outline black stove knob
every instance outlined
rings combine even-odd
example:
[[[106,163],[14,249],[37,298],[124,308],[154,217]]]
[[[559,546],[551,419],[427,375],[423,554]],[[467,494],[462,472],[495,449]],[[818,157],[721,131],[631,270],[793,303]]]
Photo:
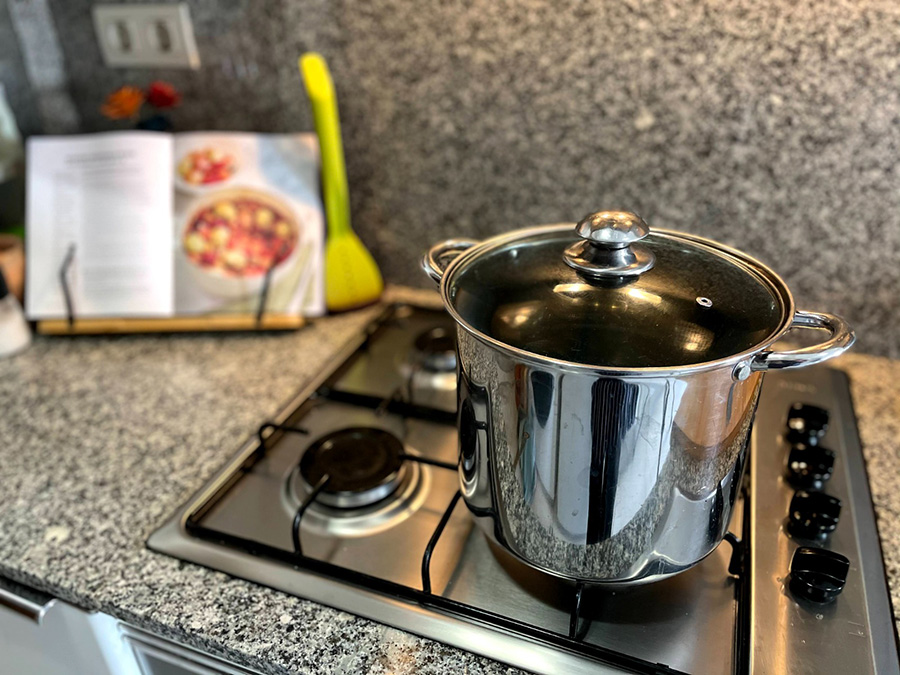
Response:
[[[825,549],[813,547],[800,547],[795,551],[791,563],[789,588],[796,595],[817,603],[831,602],[844,589],[850,566],[849,560],[841,554]]]
[[[824,492],[800,490],[793,496],[790,506],[788,520],[788,531],[792,536],[812,540],[825,538],[834,531],[838,523],[842,504],[840,499],[826,494]]]
[[[787,440],[791,443],[804,443],[810,445],[816,445],[828,430],[829,414],[826,409],[816,406],[800,403],[794,403],[789,410],[787,424]]]
[[[789,453],[787,464],[787,478],[796,488],[805,489],[820,489],[824,483],[832,477],[836,453],[822,446],[812,446],[802,443],[797,443],[792,446]]]

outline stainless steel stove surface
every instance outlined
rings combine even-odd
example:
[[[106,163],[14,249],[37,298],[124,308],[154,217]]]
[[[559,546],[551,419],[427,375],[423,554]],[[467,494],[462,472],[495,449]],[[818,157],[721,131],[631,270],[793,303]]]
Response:
[[[821,367],[767,376],[754,428],[746,488],[735,511],[728,542],[690,571],[658,583],[621,589],[586,587],[534,571],[491,546],[473,526],[457,490],[453,322],[442,312],[394,304],[335,361],[335,369],[310,386],[242,448],[229,464],[147,541],[154,549],[540,673],[667,673],[900,672],[883,565],[847,381],[841,372]],[[801,596],[840,593],[825,605]]]

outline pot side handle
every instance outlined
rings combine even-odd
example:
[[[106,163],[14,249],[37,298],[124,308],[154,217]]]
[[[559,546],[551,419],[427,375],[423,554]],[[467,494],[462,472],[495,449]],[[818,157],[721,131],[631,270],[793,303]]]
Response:
[[[799,368],[819,363],[837,356],[851,347],[856,339],[855,333],[844,319],[838,316],[824,313],[797,311],[792,320],[791,328],[823,329],[829,332],[830,336],[826,341],[816,345],[787,351],[762,351],[750,360],[749,367],[750,371],[763,371],[777,369]]]
[[[462,239],[449,239],[434,246],[427,251],[422,260],[422,268],[435,283],[440,284],[445,270],[454,259],[465,251],[480,243],[474,240]]]

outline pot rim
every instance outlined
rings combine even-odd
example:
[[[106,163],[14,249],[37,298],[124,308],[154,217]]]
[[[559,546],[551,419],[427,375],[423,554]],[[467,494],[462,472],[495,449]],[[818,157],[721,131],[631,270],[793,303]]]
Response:
[[[468,249],[453,259],[443,272],[440,285],[440,295],[445,308],[459,326],[480,342],[524,362],[549,366],[567,371],[590,372],[608,376],[659,377],[687,374],[727,367],[733,368],[737,363],[748,360],[779,340],[790,329],[796,309],[792,294],[781,277],[765,264],[741,251],[707,238],[672,230],[653,228],[652,235],[685,241],[705,247],[712,254],[726,257],[759,276],[769,285],[781,302],[782,314],[780,325],[765,338],[747,350],[715,360],[679,366],[633,367],[614,367],[588,364],[545,356],[507,344],[475,328],[462,318],[449,297],[449,290],[455,274],[471,260],[511,242],[530,236],[557,231],[571,231],[572,223],[556,223],[522,228],[486,239]]]

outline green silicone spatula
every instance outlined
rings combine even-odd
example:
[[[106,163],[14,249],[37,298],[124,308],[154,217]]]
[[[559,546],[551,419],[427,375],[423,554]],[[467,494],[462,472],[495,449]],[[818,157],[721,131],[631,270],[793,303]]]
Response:
[[[299,58],[299,66],[311,104],[320,147],[322,184],[328,233],[325,250],[326,305],[330,311],[344,311],[372,303],[380,297],[383,289],[382,276],[373,258],[351,227],[348,188],[336,98],[330,73],[323,57],[316,53],[306,53]]]

